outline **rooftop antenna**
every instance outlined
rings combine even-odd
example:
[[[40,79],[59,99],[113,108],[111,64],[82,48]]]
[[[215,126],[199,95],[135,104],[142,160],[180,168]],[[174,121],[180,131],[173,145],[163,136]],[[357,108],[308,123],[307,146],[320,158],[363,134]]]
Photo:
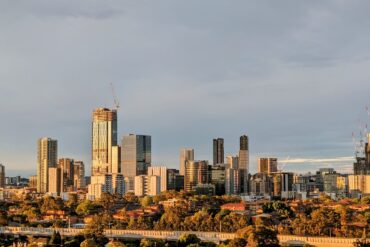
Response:
[[[115,109],[118,111],[120,107],[120,105],[117,97],[115,91],[113,84],[114,83],[110,83],[111,90],[114,102]]]

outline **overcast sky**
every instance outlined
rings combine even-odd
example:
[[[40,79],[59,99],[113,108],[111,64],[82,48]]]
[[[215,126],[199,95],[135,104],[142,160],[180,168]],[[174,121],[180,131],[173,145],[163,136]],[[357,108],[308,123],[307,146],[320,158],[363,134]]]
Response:
[[[159,1],[48,1],[0,1],[0,162],[4,164],[10,175],[36,173],[37,139],[44,136],[58,139],[59,157],[70,157],[83,160],[90,167],[91,118],[92,110],[97,107],[113,107],[113,99],[109,84],[113,82],[121,107],[119,113],[119,136],[129,133],[152,135],[153,164],[178,167],[178,153],[180,147],[194,147],[196,159],[212,159],[212,138],[224,137],[226,154],[237,154],[239,135],[246,134],[250,137],[251,170],[256,171],[256,156],[275,156],[282,160],[291,157],[283,169],[293,171],[314,171],[319,167],[333,167],[339,171],[351,172],[353,152],[352,131],[359,132],[359,121],[368,121],[365,106],[370,103],[370,1],[309,1],[286,0],[278,1],[219,1],[215,0]]]

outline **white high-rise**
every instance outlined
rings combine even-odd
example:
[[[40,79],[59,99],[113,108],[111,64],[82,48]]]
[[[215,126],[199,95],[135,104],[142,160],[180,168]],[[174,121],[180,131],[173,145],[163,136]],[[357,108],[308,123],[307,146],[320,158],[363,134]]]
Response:
[[[57,140],[54,140],[50,138],[45,137],[38,140],[38,156],[37,161],[38,159],[37,180],[37,192],[40,193],[44,193],[48,192],[49,186],[49,173],[48,175],[49,168],[56,167],[57,167]]]
[[[158,167],[153,166],[148,168],[148,176],[156,176],[160,177],[160,191],[166,191],[167,189],[167,182],[168,178],[167,167],[163,167],[157,166]]]

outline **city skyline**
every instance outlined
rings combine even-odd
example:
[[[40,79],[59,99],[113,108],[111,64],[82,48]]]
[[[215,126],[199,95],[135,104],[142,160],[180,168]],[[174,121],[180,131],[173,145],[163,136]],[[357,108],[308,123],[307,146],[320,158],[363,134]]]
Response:
[[[68,157],[84,161],[88,175],[91,165],[91,110],[100,107],[114,107],[109,82],[114,84],[121,107],[118,113],[118,141],[124,135],[132,133],[152,136],[152,164],[179,169],[179,149],[185,147],[194,148],[197,160],[207,160],[212,164],[212,139],[220,137],[225,139],[225,156],[239,154],[239,136],[245,134],[250,138],[250,169],[253,174],[257,169],[257,157],[277,157],[279,161],[289,160],[284,169],[290,171],[314,171],[321,167],[332,167],[339,171],[352,172],[354,150],[350,133],[359,133],[358,120],[369,122],[365,107],[369,102],[369,53],[367,46],[369,37],[367,25],[370,21],[367,11],[369,3],[330,2],[322,4],[282,2],[268,6],[263,3],[241,3],[238,8],[227,3],[197,2],[179,3],[150,3],[146,6],[139,3],[109,5],[93,3],[88,8],[78,1],[72,6],[61,2],[49,4],[20,5],[12,3],[0,3],[0,24],[5,37],[0,43],[2,57],[0,69],[0,161],[6,168],[9,175],[36,174],[37,158],[37,139],[46,136],[58,140],[58,153],[60,157]],[[208,11],[211,5],[215,11]]]

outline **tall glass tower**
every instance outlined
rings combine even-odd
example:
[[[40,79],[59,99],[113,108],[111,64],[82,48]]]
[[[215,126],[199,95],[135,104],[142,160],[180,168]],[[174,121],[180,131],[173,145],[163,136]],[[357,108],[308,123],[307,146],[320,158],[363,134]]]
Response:
[[[112,171],[112,147],[117,145],[117,111],[104,108],[98,108],[93,111],[92,122],[92,175],[111,173]]]

